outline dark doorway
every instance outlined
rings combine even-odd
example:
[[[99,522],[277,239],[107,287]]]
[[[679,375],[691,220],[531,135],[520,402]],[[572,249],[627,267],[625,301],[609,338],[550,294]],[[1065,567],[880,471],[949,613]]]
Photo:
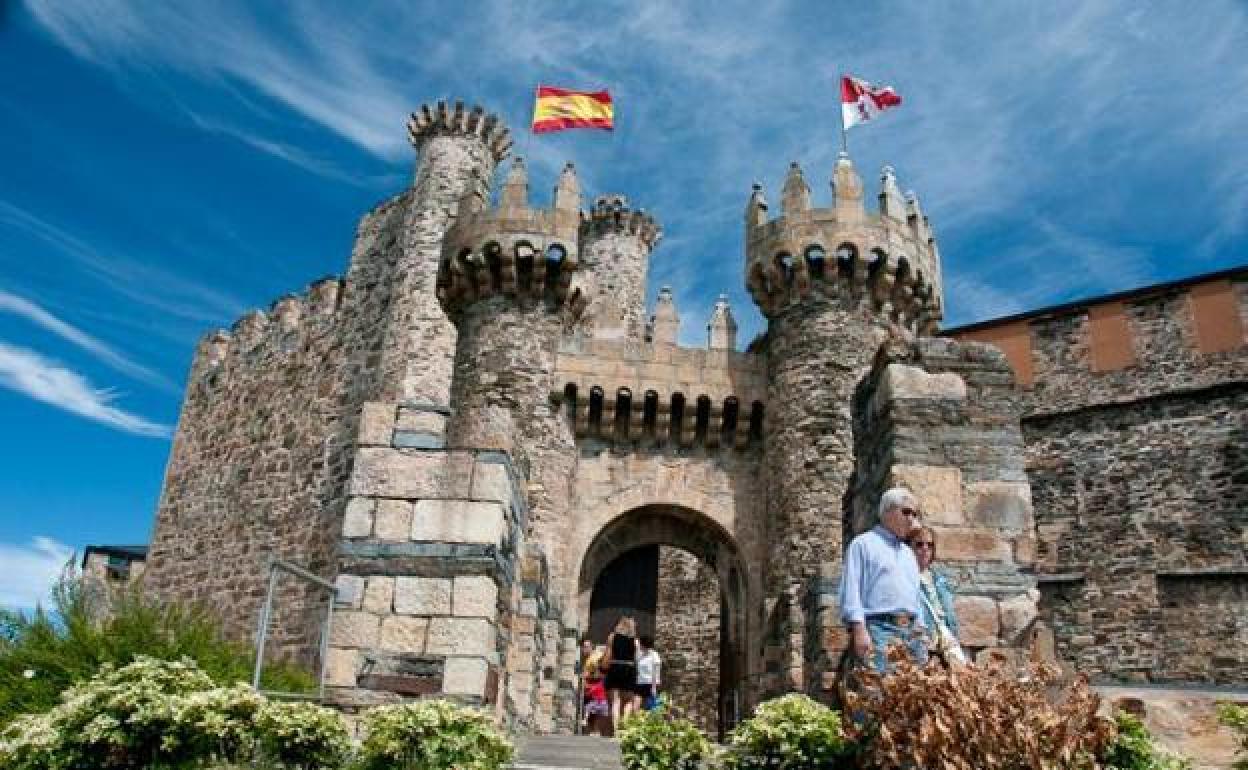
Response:
[[[659,545],[652,545],[635,548],[621,555],[605,567],[595,582],[591,600],[590,625],[590,636],[596,643],[603,644],[621,615],[628,614],[636,620],[638,635],[655,636],[655,614],[658,596]]]

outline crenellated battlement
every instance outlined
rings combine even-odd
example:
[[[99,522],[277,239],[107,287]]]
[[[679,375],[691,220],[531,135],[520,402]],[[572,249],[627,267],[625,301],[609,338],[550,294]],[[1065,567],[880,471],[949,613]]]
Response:
[[[240,317],[228,330],[218,329],[208,333],[201,340],[196,351],[196,365],[200,371],[218,373],[223,368],[228,371],[233,368],[227,362],[244,360],[244,368],[254,361],[266,366],[274,355],[285,356],[300,350],[308,337],[325,333],[337,317],[343,285],[342,278],[327,277],[311,283],[301,295],[287,294],[274,301],[267,310],[252,310]],[[213,378],[213,384],[220,384],[220,376]]]
[[[914,193],[902,196],[891,166],[882,169],[878,211],[866,212],[861,182],[847,155],[841,154],[833,176],[834,200],[831,208],[812,207],[810,190],[796,162],[791,165],[782,190],[782,214],[768,221],[768,207],[760,185],[755,185],[745,213],[746,285],[764,315],[770,318],[813,295],[840,300],[852,309],[869,311],[921,334],[932,332],[943,315],[939,252],[927,220]]]
[[[761,437],[762,413],[766,389],[765,365],[761,356],[732,350],[689,348],[660,344],[638,346],[635,342],[624,340],[567,340],[559,352],[554,381],[558,389],[550,396],[564,404],[574,422],[577,438],[594,437],[620,445],[665,445],[687,447],[697,444],[742,448]]]
[[[584,237],[596,237],[612,233],[634,235],[649,249],[653,249],[662,238],[662,229],[658,222],[643,209],[632,209],[627,198],[621,195],[604,195],[596,198],[591,209],[582,215],[581,228]]]
[[[497,208],[479,208],[477,199],[469,198],[461,202],[460,215],[445,239],[437,279],[437,295],[448,315],[455,315],[468,305],[491,296],[502,295],[538,302],[544,300],[555,307],[566,306],[578,315],[589,301],[589,293],[572,282],[580,265],[578,237],[581,192],[572,163],[565,166],[553,195],[551,208],[537,209],[529,207],[527,171],[522,158],[516,159],[502,188]]]
[[[508,153],[512,145],[512,138],[509,130],[499,117],[475,105],[467,109],[462,101],[457,100],[451,107],[444,101],[437,102],[435,106],[423,105],[410,116],[407,126],[410,143],[419,150],[430,139],[436,137],[478,137],[490,149],[496,162],[500,162]]]

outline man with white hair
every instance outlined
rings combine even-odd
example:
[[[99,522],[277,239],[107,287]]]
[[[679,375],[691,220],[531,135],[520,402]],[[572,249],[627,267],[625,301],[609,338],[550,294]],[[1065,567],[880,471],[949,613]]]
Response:
[[[926,655],[920,593],[920,574],[916,557],[904,540],[920,525],[922,515],[916,499],[909,490],[899,487],[890,489],[880,498],[878,525],[854,538],[846,552],[840,591],[841,616],[850,633],[850,651],[858,663],[868,665],[882,673],[888,671],[887,648],[894,643],[905,645],[914,660],[924,663]]]

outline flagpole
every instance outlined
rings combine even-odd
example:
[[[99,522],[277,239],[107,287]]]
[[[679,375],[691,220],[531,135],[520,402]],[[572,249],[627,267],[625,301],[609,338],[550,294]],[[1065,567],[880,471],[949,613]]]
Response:
[[[848,158],[847,137],[847,128],[845,124],[844,97],[843,85],[845,76],[843,74],[838,80],[837,90],[838,117],[840,122],[841,136],[841,152]]]

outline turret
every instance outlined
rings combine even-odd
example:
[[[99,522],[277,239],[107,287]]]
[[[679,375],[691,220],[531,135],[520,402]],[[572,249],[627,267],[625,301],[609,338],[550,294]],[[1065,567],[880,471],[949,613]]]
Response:
[[[622,338],[641,339],[645,325],[645,294],[649,255],[662,236],[660,225],[644,210],[631,208],[623,195],[605,195],[597,198],[592,209],[583,215],[580,228],[581,256],[585,270],[592,274],[596,290],[590,313],[591,335],[601,339]]]
[[[654,345],[677,346],[680,320],[675,304],[671,288],[664,285],[660,290],[656,301],[655,312],[651,319],[652,339]]]
[[[747,209],[747,288],[765,316],[771,318],[812,297],[835,300],[856,311],[874,315],[918,333],[932,333],[942,315],[938,252],[925,217],[901,194],[893,168],[886,166],[882,171],[878,213],[867,213],[863,206],[862,184],[847,154],[839,156],[833,177],[834,201],[832,208],[811,208],[809,190],[796,163],[789,168],[782,194],[784,213],[772,222],[760,221],[767,210],[759,205],[761,190],[753,190]]]
[[[556,207],[577,189],[572,167],[565,168],[550,208],[530,209],[527,198],[527,174],[523,159],[516,158],[507,176],[497,209],[487,209],[462,216],[447,234],[437,275],[437,295],[445,312],[459,329],[451,404],[454,414],[447,431],[451,446],[511,450],[523,433],[524,416],[517,416],[547,402],[556,345],[566,326],[579,317],[591,298],[580,274],[577,218]],[[507,378],[487,377],[492,371],[506,371]]]
[[[708,334],[708,347],[712,350],[735,350],[738,325],[732,314],[727,295],[721,293],[716,302],[707,326]]]
[[[400,200],[403,232],[385,248],[392,250],[383,259],[394,266],[373,281],[390,295],[386,303],[388,317],[380,367],[379,392],[369,398],[393,402],[412,401],[446,406],[449,397],[456,329],[446,320],[435,295],[435,281],[442,253],[442,243],[455,219],[485,207],[496,165],[507,155],[511,145],[510,133],[500,119],[478,107],[466,108],[462,102],[439,102],[434,106],[424,105],[412,114],[407,125],[409,138],[418,155],[412,187]]]
[[[842,533],[848,518],[843,508],[854,472],[853,429],[847,405],[880,346],[892,335],[932,332],[940,316],[939,263],[935,246],[920,212],[901,195],[893,169],[882,170],[878,212],[866,211],[862,182],[847,155],[840,155],[833,171],[834,202],[827,208],[813,207],[800,167],[790,166],[782,189],[782,215],[767,222],[760,189],[752,191],[746,214],[746,286],[767,320],[768,414],[764,429],[770,555],[766,589],[773,604],[774,634],[787,645],[779,654],[790,663],[782,686],[812,687],[836,660],[820,650],[823,639],[804,639],[807,589],[816,581],[837,578],[841,565]],[[809,532],[827,533],[823,538],[809,538]]]

